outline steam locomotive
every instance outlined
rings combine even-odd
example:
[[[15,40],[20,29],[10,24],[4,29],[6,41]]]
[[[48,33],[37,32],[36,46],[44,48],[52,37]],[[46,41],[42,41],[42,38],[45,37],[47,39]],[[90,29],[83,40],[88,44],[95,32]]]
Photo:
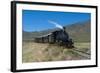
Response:
[[[68,34],[65,30],[65,27],[62,28],[64,29],[57,30],[45,35],[36,37],[35,40],[35,42],[40,43],[48,43],[52,44],[57,43],[59,45],[64,46],[69,48],[73,48],[74,47],[74,43],[72,39],[70,38]]]

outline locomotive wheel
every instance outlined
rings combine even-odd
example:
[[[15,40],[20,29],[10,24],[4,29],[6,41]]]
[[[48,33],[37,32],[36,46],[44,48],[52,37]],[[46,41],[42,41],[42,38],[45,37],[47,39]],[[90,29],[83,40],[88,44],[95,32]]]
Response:
[[[68,43],[67,47],[69,48],[73,48],[74,47],[73,44],[69,43]]]

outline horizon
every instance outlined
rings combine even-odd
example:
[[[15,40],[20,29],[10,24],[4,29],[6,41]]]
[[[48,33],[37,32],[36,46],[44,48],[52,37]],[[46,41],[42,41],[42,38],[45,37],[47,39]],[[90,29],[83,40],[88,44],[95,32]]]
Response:
[[[57,29],[61,29],[56,27],[54,28],[46,29],[38,31],[26,31],[22,30],[22,31],[27,32],[39,32],[48,30]],[[71,26],[74,25],[77,25],[77,23],[89,22],[90,22],[90,20],[86,20],[86,21],[77,22],[73,24],[69,24],[65,26],[62,27],[70,26],[69,25]],[[85,24],[80,24],[83,25]]]
[[[90,13],[86,13],[74,12],[62,12],[50,11],[46,11],[32,10],[23,10],[22,15],[22,27],[23,29],[21,30],[28,32],[36,32],[45,30],[57,28],[55,25],[47,21],[52,21],[56,23],[57,24],[62,25],[60,26],[65,26],[70,25],[81,22],[89,21],[91,17],[91,14]]]

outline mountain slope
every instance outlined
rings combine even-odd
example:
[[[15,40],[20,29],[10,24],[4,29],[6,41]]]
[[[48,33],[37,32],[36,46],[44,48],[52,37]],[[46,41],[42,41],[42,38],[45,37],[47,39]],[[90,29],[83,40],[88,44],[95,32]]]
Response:
[[[90,37],[91,33],[91,28],[90,21],[88,21],[86,22],[73,24],[69,26],[66,26],[66,32],[68,32],[70,36],[70,38],[71,36],[73,40],[77,42],[90,42],[91,37],[90,39],[91,35]]]
[[[91,27],[90,23],[91,25],[90,21],[84,21],[86,22],[81,22],[69,25],[65,26],[67,34],[68,32],[69,34],[69,36],[76,42],[90,42],[90,37],[91,33],[90,35],[91,31]],[[35,37],[47,34],[53,31],[58,30],[58,28],[54,28],[56,29],[50,29],[42,31],[37,32],[39,31],[33,32],[29,32],[23,31],[23,40],[34,40]]]

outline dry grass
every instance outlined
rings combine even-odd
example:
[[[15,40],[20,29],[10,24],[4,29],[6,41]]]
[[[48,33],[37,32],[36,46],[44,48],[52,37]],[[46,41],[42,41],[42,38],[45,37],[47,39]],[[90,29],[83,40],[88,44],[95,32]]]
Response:
[[[26,63],[29,62],[39,62],[50,61],[54,61],[69,60],[77,60],[86,59],[84,58],[83,58],[79,55],[72,50],[74,49],[70,49],[60,46],[59,46],[55,44],[41,43],[27,42],[23,42],[22,57],[22,62]],[[88,43],[76,43],[75,46],[81,49],[79,49],[79,50],[87,52],[87,49],[90,50],[90,44]]]

